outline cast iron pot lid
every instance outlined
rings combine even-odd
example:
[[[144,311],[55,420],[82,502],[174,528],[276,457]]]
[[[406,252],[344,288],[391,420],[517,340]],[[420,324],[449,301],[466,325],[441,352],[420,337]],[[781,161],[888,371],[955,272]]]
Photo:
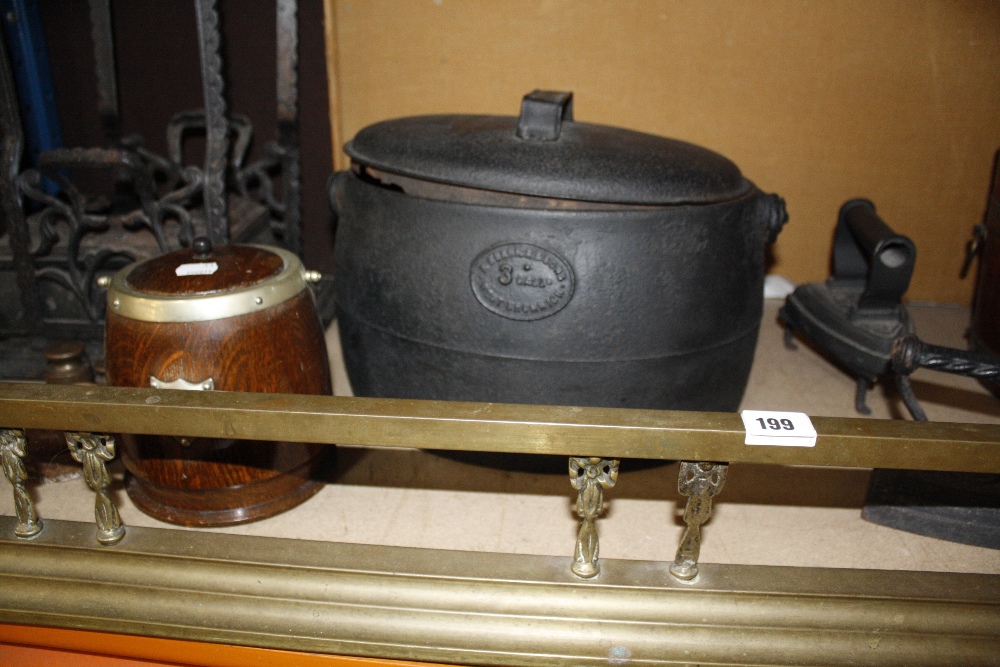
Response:
[[[747,195],[753,188],[734,163],[716,152],[685,142],[616,127],[576,122],[572,119],[572,93],[536,91],[524,96],[520,117],[473,115],[427,115],[383,121],[363,128],[344,149],[357,164],[401,175],[447,184],[523,195],[596,202],[641,205],[707,204],[731,200]]]

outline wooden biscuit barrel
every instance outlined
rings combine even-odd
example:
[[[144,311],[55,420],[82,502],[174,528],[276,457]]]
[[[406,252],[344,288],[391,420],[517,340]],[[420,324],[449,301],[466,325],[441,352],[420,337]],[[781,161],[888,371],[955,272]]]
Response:
[[[207,239],[197,239],[191,247],[128,266],[116,275],[109,286],[106,340],[107,381],[114,386],[220,391],[314,394],[333,393],[323,330],[300,260],[292,253],[273,247],[231,245],[213,249]],[[224,526],[270,517],[299,504],[322,488],[328,447],[299,443],[145,436],[121,435],[122,457],[128,473],[127,494],[142,511],[162,521],[189,526]]]

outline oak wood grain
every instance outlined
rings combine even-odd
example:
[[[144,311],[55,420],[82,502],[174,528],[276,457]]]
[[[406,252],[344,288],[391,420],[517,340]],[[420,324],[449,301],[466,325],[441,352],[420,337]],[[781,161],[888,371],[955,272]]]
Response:
[[[153,376],[166,383],[180,378],[193,383],[213,379],[215,391],[274,392],[308,394],[331,394],[332,388],[324,338],[311,293],[307,290],[272,308],[240,316],[200,322],[145,322],[107,313],[107,379],[111,386],[148,387]],[[300,503],[320,489],[328,456],[323,446],[283,442],[252,442],[233,439],[185,438],[121,434],[122,456],[130,476],[127,486],[130,497],[145,512],[161,520],[184,525],[214,526],[241,523],[271,516]]]

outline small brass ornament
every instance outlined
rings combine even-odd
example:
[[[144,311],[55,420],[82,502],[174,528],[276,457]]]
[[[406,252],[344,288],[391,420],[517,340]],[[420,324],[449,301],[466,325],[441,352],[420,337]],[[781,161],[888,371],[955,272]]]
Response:
[[[689,581],[695,578],[698,573],[697,561],[700,553],[701,533],[701,526],[710,518],[712,510],[712,498],[720,492],[724,484],[728,469],[728,463],[688,462],[680,463],[678,482],[678,491],[688,498],[683,517],[686,525],[674,562],[670,566],[670,572],[679,579]]]
[[[584,578],[593,578],[599,574],[600,568],[598,561],[599,547],[599,540],[596,528],[596,520],[603,510],[603,490],[611,488],[615,485],[619,468],[619,460],[613,459],[570,457],[569,462],[569,471],[572,485],[578,492],[576,507],[577,514],[582,520],[577,539],[574,561],[570,569],[578,576]]]
[[[26,453],[26,440],[22,430],[8,429],[1,429],[0,434],[0,454],[4,473],[13,488],[15,511],[17,522],[15,530],[15,535],[20,538],[31,538],[41,532],[43,525],[37,514],[32,500],[26,488],[26,483],[28,476],[23,460]]]
[[[102,545],[112,545],[121,540],[125,533],[125,528],[122,524],[116,507],[111,499],[108,490],[112,481],[105,462],[111,461],[115,455],[115,442],[113,436],[78,432],[66,432],[66,440],[73,459],[83,464],[84,470],[84,477],[87,483],[96,493],[95,504],[95,515],[98,528],[97,539]]]

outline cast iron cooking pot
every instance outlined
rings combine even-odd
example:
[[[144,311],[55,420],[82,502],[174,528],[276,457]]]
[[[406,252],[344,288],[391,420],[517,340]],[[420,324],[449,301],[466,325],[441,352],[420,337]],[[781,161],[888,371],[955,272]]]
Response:
[[[736,411],[747,382],[761,318],[765,245],[773,241],[787,218],[782,198],[760,192],[729,159],[699,146],[629,130],[572,121],[572,93],[536,91],[524,97],[520,116],[438,115],[389,120],[366,127],[345,147],[353,165],[330,180],[331,202],[339,218],[335,242],[335,293],[346,366],[355,394],[363,396],[563,405],[722,411]]]

